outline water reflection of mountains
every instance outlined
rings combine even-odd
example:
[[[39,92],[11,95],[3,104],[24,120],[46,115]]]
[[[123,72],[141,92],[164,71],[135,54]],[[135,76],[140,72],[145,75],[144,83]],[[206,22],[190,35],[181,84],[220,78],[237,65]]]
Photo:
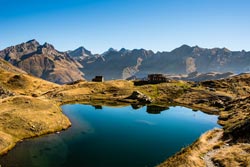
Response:
[[[146,106],[146,112],[150,114],[160,114],[162,111],[170,109],[168,108],[170,107],[165,107],[153,105],[148,105],[150,106]],[[144,105],[136,104],[131,104],[131,107],[135,110],[139,109],[143,107],[144,107]],[[96,110],[100,110],[104,108],[100,105],[93,105],[93,106]]]
[[[160,114],[162,111],[170,109],[168,108],[170,107],[165,107],[153,105],[148,105],[146,109],[146,112],[150,114]],[[144,106],[143,105],[133,104],[131,104],[132,108],[135,109],[135,110],[140,108]]]
[[[155,106],[147,106],[146,112],[150,114],[160,114],[162,111],[170,109],[169,108],[169,107]]]
[[[104,108],[100,105],[92,105],[96,110],[100,110]]]

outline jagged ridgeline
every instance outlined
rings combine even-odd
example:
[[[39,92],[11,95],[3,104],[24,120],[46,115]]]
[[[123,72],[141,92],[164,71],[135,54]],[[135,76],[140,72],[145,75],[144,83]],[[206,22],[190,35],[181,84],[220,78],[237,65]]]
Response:
[[[97,75],[103,75],[107,80],[116,79],[126,79],[135,76],[141,78],[151,73],[178,74],[188,74],[197,71],[201,73],[205,73],[213,71],[220,72],[227,72],[240,73],[250,71],[250,52],[242,51],[231,51],[225,48],[219,48],[207,49],[196,46],[192,47],[184,45],[169,52],[154,52],[150,50],[140,49],[128,50],[123,48],[118,50],[111,48],[107,51],[101,54],[95,54],[81,46],[74,51],[59,52],[51,45],[47,43],[40,45],[36,40],[32,40],[15,46],[12,46],[0,51],[0,57],[30,74],[47,80],[61,84],[84,79],[90,80]]]

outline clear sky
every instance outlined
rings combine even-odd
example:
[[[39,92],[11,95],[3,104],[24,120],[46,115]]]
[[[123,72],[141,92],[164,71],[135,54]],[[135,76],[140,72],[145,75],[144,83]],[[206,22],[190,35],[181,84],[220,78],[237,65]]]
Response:
[[[250,0],[0,0],[0,49],[36,38],[41,43],[48,42],[54,45],[59,51],[73,50],[81,45],[95,53],[101,53],[111,47],[118,49],[123,47],[128,49],[141,48],[150,49],[154,51],[169,51],[183,44],[192,46],[196,45],[209,48],[218,47],[226,47],[232,50],[250,50]]]

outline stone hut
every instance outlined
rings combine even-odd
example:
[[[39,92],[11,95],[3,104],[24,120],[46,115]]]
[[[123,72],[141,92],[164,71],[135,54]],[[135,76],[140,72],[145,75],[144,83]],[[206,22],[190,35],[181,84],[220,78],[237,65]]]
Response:
[[[168,80],[168,78],[162,74],[149,74],[148,77],[148,82],[151,83],[156,83],[167,82]]]
[[[104,82],[104,77],[102,76],[94,76],[96,77],[91,80],[94,82]]]

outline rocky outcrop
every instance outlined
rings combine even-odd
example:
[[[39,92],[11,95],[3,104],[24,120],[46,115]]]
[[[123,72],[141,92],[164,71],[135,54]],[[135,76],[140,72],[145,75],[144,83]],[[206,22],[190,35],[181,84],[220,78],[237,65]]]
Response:
[[[191,57],[188,57],[186,60],[186,71],[187,73],[191,73],[196,71],[195,59]]]
[[[139,66],[140,67],[143,60],[143,59],[139,57],[137,60],[137,64],[136,65],[131,67],[127,67],[123,70],[122,74],[122,78],[125,79],[131,78],[130,77],[135,75],[139,70]]]
[[[237,100],[229,101],[226,105],[225,110],[220,114],[218,123],[222,125],[223,127],[225,136],[229,137],[235,141],[246,142],[250,143],[250,111],[250,96],[248,96],[249,97],[235,99]]]
[[[138,91],[133,91],[131,95],[125,99],[137,100],[139,103],[150,103],[154,101],[150,98],[150,97],[145,95],[142,93]]]
[[[14,96],[16,94],[6,89],[4,89],[1,85],[0,88],[0,99],[2,99],[10,96]]]

